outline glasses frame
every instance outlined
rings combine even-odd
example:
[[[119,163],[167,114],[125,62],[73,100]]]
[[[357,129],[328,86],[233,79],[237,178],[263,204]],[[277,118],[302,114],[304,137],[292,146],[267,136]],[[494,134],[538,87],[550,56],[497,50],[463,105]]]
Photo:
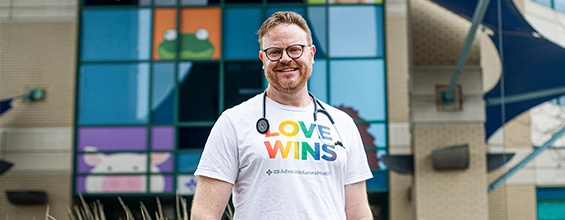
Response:
[[[302,44],[294,44],[289,46],[285,48],[276,47],[272,47],[262,50],[265,54],[267,58],[268,59],[273,62],[277,62],[281,59],[283,55],[282,50],[284,50],[288,56],[289,57],[292,59],[297,59],[301,57],[304,53],[304,48],[312,46],[311,44],[306,45]],[[301,48],[301,53],[299,56],[293,57],[289,54],[288,50],[292,47],[294,47],[295,46],[300,46]],[[280,57],[277,59],[271,59],[268,54],[267,51],[272,49],[276,49],[281,50]]]

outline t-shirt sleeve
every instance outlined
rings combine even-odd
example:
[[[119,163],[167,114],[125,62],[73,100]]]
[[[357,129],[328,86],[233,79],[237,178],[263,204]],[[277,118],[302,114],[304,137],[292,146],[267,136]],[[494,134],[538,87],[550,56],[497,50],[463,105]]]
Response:
[[[369,179],[373,177],[369,167],[367,157],[361,137],[356,125],[351,119],[347,126],[347,139],[351,142],[347,144],[348,150],[348,158],[346,176],[344,184],[346,185],[351,184]]]
[[[195,174],[197,176],[204,176],[224,181],[233,184],[237,178],[238,164],[238,153],[237,138],[235,130],[227,114],[223,113],[217,120],[212,129],[206,143]]]

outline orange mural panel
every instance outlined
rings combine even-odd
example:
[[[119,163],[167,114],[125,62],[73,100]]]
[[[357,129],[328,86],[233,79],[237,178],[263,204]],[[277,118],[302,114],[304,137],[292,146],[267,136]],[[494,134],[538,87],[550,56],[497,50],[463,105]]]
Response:
[[[153,37],[153,56],[152,56],[154,60],[163,60],[174,59],[176,56],[176,44],[171,48],[167,47],[166,43],[167,39],[176,39],[176,9],[166,8],[168,9],[155,9],[154,12]]]
[[[221,8],[217,7],[210,8],[192,8],[182,9],[181,13],[180,30],[182,36],[180,53],[181,59],[220,59],[222,50],[221,45],[221,39],[222,35],[221,30],[221,23],[222,19]]]

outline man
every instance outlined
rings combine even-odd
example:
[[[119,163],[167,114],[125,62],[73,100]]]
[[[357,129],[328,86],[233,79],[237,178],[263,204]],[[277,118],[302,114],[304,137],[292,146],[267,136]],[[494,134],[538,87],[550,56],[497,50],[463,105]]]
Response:
[[[351,117],[339,110],[317,100],[307,90],[307,80],[311,77],[316,48],[312,43],[311,32],[306,22],[299,14],[292,12],[277,12],[265,21],[258,32],[260,48],[259,57],[262,61],[265,75],[269,83],[266,91],[224,112],[219,118],[213,128],[208,139],[195,175],[199,177],[191,211],[191,220],[209,219],[220,220],[232,192],[235,210],[234,219],[325,219],[372,219],[366,192],[365,180],[372,177],[359,133]]]

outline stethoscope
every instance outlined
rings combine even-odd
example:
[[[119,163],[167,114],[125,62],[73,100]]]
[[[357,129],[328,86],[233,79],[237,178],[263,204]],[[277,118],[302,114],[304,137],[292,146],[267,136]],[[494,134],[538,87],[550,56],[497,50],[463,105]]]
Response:
[[[313,115],[315,127],[318,137],[325,145],[332,146],[340,146],[345,148],[341,141],[342,139],[336,126],[335,127],[335,122],[331,116],[317,98],[315,98],[309,91],[309,95],[312,99],[314,103],[314,111]],[[327,116],[327,117],[333,126],[340,140],[334,142],[326,143],[324,138],[322,140],[320,133],[317,122],[317,113],[321,113]],[[268,131],[270,126],[268,121],[266,117],[266,90],[263,95],[263,117],[257,120],[256,127],[257,131],[261,134],[266,134]],[[319,104],[320,108],[317,108]]]

